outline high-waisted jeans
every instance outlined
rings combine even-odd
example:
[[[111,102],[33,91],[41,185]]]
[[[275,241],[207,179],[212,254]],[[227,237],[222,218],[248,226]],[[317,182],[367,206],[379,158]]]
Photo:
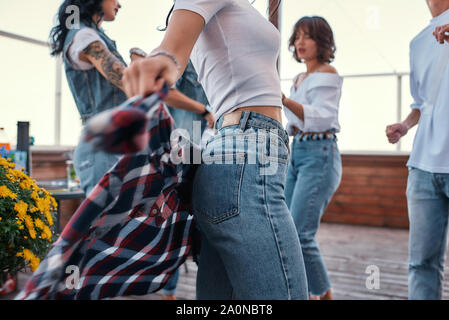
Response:
[[[204,163],[198,167],[193,184],[192,209],[202,235],[202,239],[197,278],[197,299],[308,299],[308,292],[301,247],[294,223],[285,202],[284,187],[289,154],[287,134],[279,122],[261,114],[244,111],[238,125],[221,128],[223,116],[217,122],[218,133],[210,139],[202,155]]]
[[[341,180],[342,170],[341,157],[336,142],[332,140],[311,140],[299,141],[299,134],[293,138],[291,157],[286,182],[286,201],[295,222],[301,245],[306,269],[309,290],[311,295],[320,296],[330,289],[331,285],[318,243],[315,237],[318,230],[321,218]]]
[[[434,300],[442,298],[445,254],[447,246],[447,235],[449,211],[449,174],[443,174],[433,173],[410,167],[407,186],[407,196],[410,226],[409,241],[409,269],[408,273],[409,295],[409,299],[418,300]]]

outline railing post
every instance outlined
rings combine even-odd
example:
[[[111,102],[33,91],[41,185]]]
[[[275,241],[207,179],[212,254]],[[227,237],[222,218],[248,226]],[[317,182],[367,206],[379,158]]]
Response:
[[[397,77],[397,123],[401,122],[402,120],[402,74],[398,74]],[[396,151],[400,152],[401,150],[401,141],[399,140],[396,145]]]
[[[59,146],[61,143],[61,107],[62,75],[62,58],[60,54],[56,59],[56,70],[55,93],[55,115],[54,122],[55,126],[54,141],[55,145]]]

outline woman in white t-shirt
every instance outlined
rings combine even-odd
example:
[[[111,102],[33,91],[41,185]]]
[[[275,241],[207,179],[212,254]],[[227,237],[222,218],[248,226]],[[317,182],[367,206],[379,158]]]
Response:
[[[287,204],[294,219],[300,239],[306,268],[309,292],[313,299],[332,299],[331,286],[325,265],[315,236],[322,216],[340,182],[342,173],[341,159],[336,140],[336,134],[340,129],[338,118],[339,103],[341,94],[342,79],[330,64],[334,57],[335,47],[332,29],[324,18],[316,17],[302,17],[295,25],[289,44],[295,59],[306,64],[307,71],[294,78],[294,82],[291,88],[290,98],[283,97],[283,102],[288,120],[287,131],[294,137],[291,149],[291,155],[287,175],[285,195]]]
[[[194,179],[191,208],[203,236],[202,240],[197,283],[197,299],[308,299],[307,283],[300,244],[295,226],[284,199],[284,187],[288,158],[288,136],[281,123],[281,99],[280,82],[276,66],[280,50],[280,35],[277,29],[254,8],[248,0],[176,0],[173,13],[163,41],[148,58],[133,63],[124,73],[124,84],[128,96],[145,95],[160,89],[165,81],[171,86],[183,71],[190,56],[216,118],[216,134],[210,138],[203,153],[203,163],[198,168]]]

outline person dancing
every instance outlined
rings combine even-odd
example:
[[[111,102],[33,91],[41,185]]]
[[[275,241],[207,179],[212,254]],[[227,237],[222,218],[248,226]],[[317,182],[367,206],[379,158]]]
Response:
[[[448,93],[449,81],[448,63],[449,59],[449,47],[445,45],[439,45],[447,41],[446,27],[440,27],[449,23],[449,0],[426,0],[433,18],[430,22],[410,43],[410,83],[411,93],[414,100],[410,113],[404,121],[387,126],[386,133],[389,142],[395,144],[413,127],[418,125],[410,157],[407,163],[409,170],[406,195],[407,197],[410,227],[409,242],[408,297],[413,300],[442,299],[445,254],[447,245],[447,232],[449,209],[449,128],[447,121],[449,114],[449,97]]]
[[[293,136],[292,151],[287,174],[285,193],[286,202],[294,219],[302,248],[307,276],[310,298],[327,300],[332,299],[331,285],[319,247],[315,237],[319,227],[320,220],[340,182],[342,173],[341,158],[336,140],[336,133],[340,131],[340,126],[338,120],[339,103],[341,95],[342,79],[330,64],[334,60],[335,46],[332,29],[323,17],[314,16],[301,18],[295,25],[289,41],[289,47],[293,52],[293,57],[300,63],[306,63],[307,71],[295,77],[290,92],[290,98],[283,97],[284,110],[289,121],[287,125],[287,131]]]
[[[209,139],[202,158],[216,157],[217,161],[202,164],[197,168],[192,191],[192,211],[203,236],[197,279],[197,299],[307,299],[307,284],[300,243],[295,226],[284,199],[285,174],[288,158],[288,137],[281,123],[281,97],[280,82],[276,66],[280,44],[279,31],[270,23],[246,0],[177,0],[163,41],[147,58],[132,64],[125,72],[123,81],[128,96],[145,95],[159,90],[166,82],[172,86],[183,71],[190,57],[209,100],[213,112],[218,120],[215,127],[219,132]],[[267,162],[252,164],[247,161],[257,155],[251,148],[255,145],[255,139],[263,140],[265,147],[258,150]],[[268,165],[273,172],[262,170]],[[222,163],[232,158],[232,164]]]

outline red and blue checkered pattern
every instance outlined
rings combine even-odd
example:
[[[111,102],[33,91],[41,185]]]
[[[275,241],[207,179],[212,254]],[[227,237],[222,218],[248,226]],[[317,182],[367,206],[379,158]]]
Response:
[[[174,127],[173,120],[161,100],[165,93],[160,93],[149,98],[138,100],[138,109],[147,111],[148,119],[140,118],[149,133],[147,147],[136,153],[125,154],[121,159],[102,179],[77,210],[48,254],[16,299],[100,299],[131,295],[145,295],[161,289],[175,271],[185,260],[192,250],[194,243],[195,229],[192,217],[188,211],[190,183],[187,177],[192,177],[194,166],[176,165],[170,161],[170,135]],[[125,125],[119,125],[103,137],[98,130],[94,135],[98,141],[107,141],[109,136],[115,137],[115,144],[108,143],[106,149],[124,151],[134,149],[138,144],[129,146],[118,132],[131,122],[124,121]],[[136,100],[129,100],[127,104],[109,113],[112,118],[136,106]]]
[[[132,98],[116,108],[106,110],[96,115],[87,122],[83,130],[83,138],[86,142],[90,142],[94,145],[96,149],[111,153],[125,154],[138,152],[147,146],[151,129],[148,127],[149,121],[152,117],[150,113],[153,106],[166,98],[168,94],[168,86],[167,83],[161,91],[145,98],[141,97]]]

